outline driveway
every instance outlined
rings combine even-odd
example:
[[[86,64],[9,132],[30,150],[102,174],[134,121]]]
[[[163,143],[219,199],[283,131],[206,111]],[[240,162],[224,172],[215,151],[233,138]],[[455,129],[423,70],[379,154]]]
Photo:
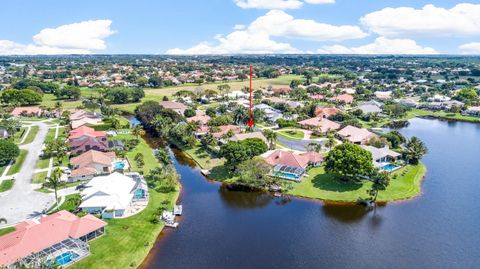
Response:
[[[31,124],[40,127],[33,142],[32,143],[20,146],[20,148],[28,150],[27,156],[19,173],[17,174],[13,188],[9,191],[4,193],[0,193],[0,217],[6,218],[8,222],[7,224],[1,223],[0,227],[6,226],[10,226],[26,219],[36,217],[42,214],[42,211],[51,207],[55,200],[52,194],[47,194],[34,191],[34,185],[31,184],[32,177],[35,170],[35,166],[39,158],[40,152],[48,131],[48,124],[41,122],[35,122]]]

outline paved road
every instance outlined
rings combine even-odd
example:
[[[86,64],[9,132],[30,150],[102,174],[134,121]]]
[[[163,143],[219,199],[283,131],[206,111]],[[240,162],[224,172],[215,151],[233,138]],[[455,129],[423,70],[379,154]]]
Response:
[[[20,146],[20,148],[28,150],[28,154],[20,171],[16,177],[14,187],[9,191],[4,193],[0,193],[0,217],[6,218],[8,222],[6,225],[2,223],[0,227],[7,226],[23,221],[23,220],[41,215],[43,210],[49,208],[54,202],[54,197],[50,194],[46,194],[34,191],[34,187],[31,183],[31,181],[40,152],[48,131],[48,125],[42,122],[36,122],[31,124],[40,127],[33,142],[32,143]]]

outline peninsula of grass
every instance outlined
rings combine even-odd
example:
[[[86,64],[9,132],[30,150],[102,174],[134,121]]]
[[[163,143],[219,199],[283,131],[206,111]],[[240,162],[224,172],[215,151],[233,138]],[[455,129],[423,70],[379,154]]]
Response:
[[[214,156],[209,152],[204,149],[200,143],[196,143],[193,147],[183,146],[178,143],[174,143],[176,147],[177,147],[188,156],[196,162],[201,169],[205,169],[209,170],[215,167],[223,165],[224,161],[223,159],[219,158],[217,158]]]
[[[326,174],[323,167],[316,167],[308,171],[308,177],[302,179],[302,182],[292,184],[293,188],[288,194],[301,197],[331,201],[348,202],[355,202],[359,198],[368,198],[366,191],[371,188],[371,182],[363,181],[359,183],[347,182],[342,182],[333,175]],[[421,192],[421,183],[426,173],[426,167],[421,163],[414,166],[409,165],[392,173],[390,183],[386,190],[379,192],[377,201],[382,202],[389,202],[409,199],[418,196]]]
[[[26,150],[20,150],[20,154],[19,155],[14,162],[7,173],[7,176],[17,174],[20,170],[27,155],[28,151]]]
[[[165,200],[170,202],[169,206],[172,208],[179,195],[178,191],[166,194],[157,192],[150,188],[149,201],[148,206],[141,212],[128,218],[122,219],[115,219],[105,220],[109,223],[105,228],[105,235],[89,243],[90,245],[91,255],[71,266],[73,268],[134,268],[138,267],[147,255],[155,242],[157,237],[164,226],[164,222],[152,223],[151,220],[153,215],[157,210],[158,206]]]
[[[3,192],[10,190],[13,186],[14,183],[13,180],[9,179],[7,179],[3,180],[0,184],[0,193]]]
[[[39,127],[37,126],[31,126],[30,130],[27,135],[25,139],[21,144],[23,145],[27,144],[32,143],[39,129]]]
[[[278,136],[279,136],[288,140],[299,140],[304,138],[304,132],[296,130],[282,130],[277,132]]]

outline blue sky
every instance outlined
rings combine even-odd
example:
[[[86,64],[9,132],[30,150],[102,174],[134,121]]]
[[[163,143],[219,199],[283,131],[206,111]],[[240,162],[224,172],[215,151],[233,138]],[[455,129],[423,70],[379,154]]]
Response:
[[[219,54],[242,53],[349,53],[424,54],[439,53],[446,54],[480,54],[480,3],[445,0],[440,1],[362,0],[189,0],[166,1],[76,0],[3,0],[0,21],[0,54],[124,53],[145,54],[201,54],[206,53]]]

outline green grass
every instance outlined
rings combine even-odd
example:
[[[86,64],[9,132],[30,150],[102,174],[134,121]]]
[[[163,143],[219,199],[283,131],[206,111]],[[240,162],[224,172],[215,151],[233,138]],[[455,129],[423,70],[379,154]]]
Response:
[[[14,143],[19,144],[21,141],[25,132],[26,132],[27,128],[28,127],[21,127],[20,130],[15,133],[14,138]]]
[[[146,174],[152,169],[159,165],[159,164],[153,153],[153,151],[146,142],[143,138],[139,138],[139,144],[132,150],[126,153],[126,157],[127,157],[132,167],[130,168],[134,171],[141,172]],[[145,163],[143,167],[139,167],[134,160],[134,158],[137,153],[142,153],[144,156],[144,163]],[[131,134],[118,134],[114,139],[126,141],[127,140],[136,138]]]
[[[49,164],[49,162],[50,158],[46,158],[40,157],[37,162],[36,164],[36,168],[39,169],[41,169],[48,168]]]
[[[201,145],[202,144],[198,143],[195,146],[191,147],[186,147],[177,145],[183,152],[191,158],[203,169],[205,169],[209,170],[217,166],[219,166],[223,165],[224,161],[223,159],[215,158],[208,153]]]
[[[123,219],[115,219],[107,220],[108,224],[105,229],[106,229],[105,235],[95,240],[90,242],[91,255],[73,265],[72,268],[137,268],[147,255],[155,242],[158,235],[164,226],[163,222],[153,224],[150,220],[160,204],[164,200],[170,201],[170,207],[173,207],[174,202],[178,197],[179,192],[165,194],[150,190],[150,200],[147,207],[141,212],[131,217]]]
[[[304,138],[304,132],[296,130],[282,130],[277,132],[278,136],[282,137],[288,140],[299,140]]]
[[[27,135],[27,136],[22,144],[22,145],[32,143],[34,140],[37,133],[39,129],[39,127],[37,126],[31,126],[31,128]]]
[[[46,181],[46,177],[48,172],[46,171],[42,171],[44,172],[39,172],[34,174],[32,179],[32,183],[36,184],[40,184],[45,182]]]
[[[9,190],[13,187],[14,181],[10,179],[5,179],[7,180],[3,180],[0,184],[0,192],[4,192]]]
[[[370,188],[371,183],[366,181],[361,183],[343,182],[340,181],[330,174],[325,174],[323,167],[316,167],[308,171],[309,177],[303,178],[301,183],[292,183],[293,189],[287,192],[292,195],[309,198],[335,201],[354,202],[359,198],[367,198],[366,191]],[[426,167],[422,164],[414,166],[407,166],[392,173],[392,177],[389,187],[384,191],[380,191],[378,197],[378,202],[383,201],[387,202],[408,199],[416,196],[421,193],[421,182],[426,172]],[[393,178],[395,174],[398,178]]]
[[[15,161],[10,168],[7,174],[8,175],[13,175],[19,172],[22,166],[28,152],[29,151],[21,149],[20,152],[19,156],[17,157]]]
[[[9,233],[14,232],[16,229],[13,227],[8,227],[0,229],[0,236],[2,236]]]
[[[42,188],[37,188],[39,189],[35,189],[35,191],[43,193],[52,193],[54,192],[48,189]]]
[[[76,193],[65,196],[64,202],[60,205],[60,206],[58,210],[65,210],[71,212],[72,212],[77,209],[80,204],[81,200],[81,198],[80,194]]]

